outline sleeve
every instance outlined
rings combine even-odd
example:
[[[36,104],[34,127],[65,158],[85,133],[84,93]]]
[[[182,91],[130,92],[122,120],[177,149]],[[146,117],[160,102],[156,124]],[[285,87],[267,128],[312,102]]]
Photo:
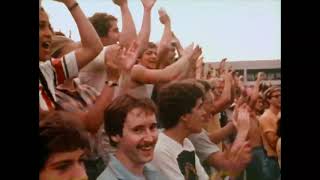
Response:
[[[65,80],[73,78],[77,76],[78,74],[78,67],[76,58],[75,53],[75,51],[73,51],[60,58],[56,59],[52,59],[52,65],[56,74],[56,85],[63,84]]]
[[[178,164],[175,160],[175,157],[172,157],[170,153],[166,152],[162,149],[160,150],[155,150],[154,158],[153,159],[151,163],[154,166],[161,171],[161,173],[165,175],[168,179],[169,180],[184,180],[184,176],[181,174],[179,169]]]
[[[197,172],[199,179],[200,180],[209,180],[209,178],[202,165],[201,164],[199,159],[197,155],[196,156],[196,166]]]
[[[217,152],[221,151],[220,150],[218,146],[212,142],[210,140],[206,132],[203,130],[201,133],[193,134],[188,137],[188,138],[192,143],[195,148],[197,156],[199,157],[200,162],[204,162],[209,156],[211,154]]]

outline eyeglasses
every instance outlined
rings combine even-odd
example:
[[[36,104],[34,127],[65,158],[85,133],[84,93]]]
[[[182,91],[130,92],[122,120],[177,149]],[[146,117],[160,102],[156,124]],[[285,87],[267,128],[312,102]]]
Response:
[[[278,95],[270,96],[270,98],[274,97],[277,98],[281,97],[281,94]]]

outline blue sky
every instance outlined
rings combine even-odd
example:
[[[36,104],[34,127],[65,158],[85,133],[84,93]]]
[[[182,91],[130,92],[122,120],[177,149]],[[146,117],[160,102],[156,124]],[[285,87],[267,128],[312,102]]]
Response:
[[[162,35],[163,27],[159,21],[157,12],[160,7],[164,7],[171,18],[173,30],[179,38],[184,47],[193,42],[200,44],[203,48],[203,54],[206,62],[214,62],[226,57],[231,61],[240,60],[258,60],[281,59],[281,0],[157,0],[152,13],[152,23],[151,40],[155,42],[159,41]],[[43,6],[48,13],[52,25],[55,30],[60,30],[68,35],[70,29],[72,32],[72,39],[76,40],[80,40],[76,25],[67,9],[63,4],[50,0],[43,0]],[[96,12],[106,12],[112,14],[118,18],[118,24],[121,29],[121,16],[119,7],[113,4],[111,0],[78,0],[81,7],[87,16],[91,16]],[[143,13],[143,9],[140,0],[128,0],[131,11],[138,31],[140,30]]]

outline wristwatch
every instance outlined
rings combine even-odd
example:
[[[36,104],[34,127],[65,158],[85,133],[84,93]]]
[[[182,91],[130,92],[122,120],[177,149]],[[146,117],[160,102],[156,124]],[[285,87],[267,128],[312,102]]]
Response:
[[[112,81],[108,80],[110,81],[104,81],[106,82],[104,83],[110,87],[118,86],[118,83],[114,81]]]

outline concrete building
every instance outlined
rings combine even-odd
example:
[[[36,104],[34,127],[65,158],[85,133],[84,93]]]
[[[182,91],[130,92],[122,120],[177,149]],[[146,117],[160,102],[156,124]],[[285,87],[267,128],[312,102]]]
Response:
[[[281,85],[281,60],[267,60],[245,61],[228,61],[227,59],[226,63],[226,67],[232,66],[232,69],[235,69],[239,74],[244,76],[244,81],[246,85],[253,85],[255,79],[258,72],[265,72],[267,77],[268,81],[275,85]],[[210,70],[212,72],[219,67],[220,62],[206,62],[204,66],[204,73],[206,76]]]

